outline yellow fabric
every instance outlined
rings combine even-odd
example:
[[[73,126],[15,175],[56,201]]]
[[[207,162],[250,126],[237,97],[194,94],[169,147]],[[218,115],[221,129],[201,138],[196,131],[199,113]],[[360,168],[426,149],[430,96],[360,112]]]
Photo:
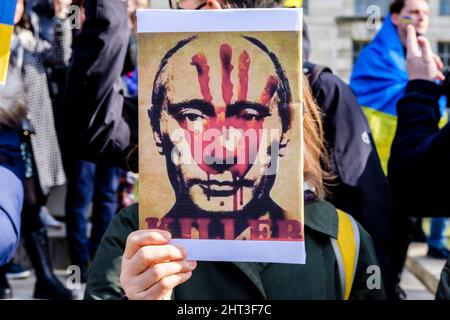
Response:
[[[9,62],[10,50],[12,34],[13,34],[14,26],[7,25],[3,24],[0,24],[0,84],[4,84],[6,82],[6,78]]]
[[[395,134],[397,123],[397,117],[393,115],[387,114],[368,107],[363,107],[363,110],[367,118],[369,125],[371,129],[376,148],[379,156],[384,173],[387,175],[387,166],[391,147]]]
[[[298,8],[302,7],[303,1],[304,0],[285,0],[284,5],[286,7],[290,8],[294,7]]]
[[[390,156],[390,152],[392,143],[395,135],[397,123],[397,116],[392,115],[384,113],[368,107],[362,107],[367,119],[372,132],[373,137],[375,144],[381,163],[384,173],[387,175],[388,160]],[[448,117],[446,113],[445,116],[440,120],[439,125],[441,127],[447,123]]]
[[[338,237],[337,241],[338,245],[342,258],[344,266],[345,274],[345,282],[344,299],[348,301],[353,284],[356,256],[356,242],[351,220],[347,214],[341,210],[337,210],[339,219]]]

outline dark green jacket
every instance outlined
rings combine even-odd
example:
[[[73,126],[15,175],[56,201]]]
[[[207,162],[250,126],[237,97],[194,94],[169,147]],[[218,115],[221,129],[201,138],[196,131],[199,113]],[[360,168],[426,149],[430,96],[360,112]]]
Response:
[[[450,258],[449,258],[441,274],[441,277],[436,297],[437,300],[450,300]]]
[[[176,299],[337,299],[341,296],[340,281],[335,255],[330,241],[330,237],[336,238],[338,230],[338,217],[335,208],[325,201],[315,201],[305,206],[305,243],[307,256],[306,265],[265,263],[199,262],[197,267],[192,276],[187,282],[175,288],[174,293]],[[128,235],[138,229],[138,207],[135,205],[120,212],[113,220],[103,239],[95,257],[88,279],[85,295],[85,299],[121,299],[123,295],[119,280],[122,256]],[[360,250],[355,277],[350,299],[385,299],[385,294],[381,279],[381,273],[377,275],[381,284],[380,289],[369,289],[373,275],[373,271],[368,273],[368,266],[378,265],[370,236],[362,227],[358,225],[360,232]]]

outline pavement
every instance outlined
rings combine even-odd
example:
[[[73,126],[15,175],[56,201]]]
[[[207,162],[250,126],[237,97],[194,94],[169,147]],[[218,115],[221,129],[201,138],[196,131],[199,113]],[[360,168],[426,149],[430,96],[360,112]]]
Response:
[[[28,278],[24,279],[9,280],[9,283],[13,291],[13,298],[10,300],[33,300],[33,292],[34,288],[35,278],[34,274]],[[70,287],[72,281],[68,281],[68,277],[65,270],[55,270],[55,273],[61,282],[67,286],[65,287]],[[74,287],[72,290],[77,300],[82,300],[83,298],[85,288],[85,284],[80,284],[79,288]]]
[[[403,272],[401,281],[400,285],[407,295],[406,300],[434,300],[434,294],[432,294],[414,274],[409,271],[406,268]]]
[[[401,286],[405,291],[407,295],[407,300],[433,300],[434,296],[420,280],[412,273],[408,270],[406,268],[402,275]],[[10,280],[9,282],[13,290],[13,299],[18,300],[32,300],[33,290],[35,279],[34,275],[26,279]],[[84,294],[85,284],[81,284],[81,288],[73,290],[78,300],[82,300]],[[64,270],[56,270],[55,272],[60,280],[64,283],[68,280]]]
[[[413,243],[410,247],[408,254],[408,258],[405,269],[402,276],[401,282],[401,286],[405,291],[407,295],[407,300],[433,300],[441,272],[445,263],[444,260],[426,258],[426,252],[427,248],[426,244],[420,243]],[[33,289],[35,278],[33,274],[32,276],[26,279],[16,280],[10,280],[14,295],[13,299],[24,300],[32,299]],[[65,270],[59,269],[55,271],[60,280],[67,285],[72,285]],[[80,287],[73,290],[78,300],[82,299],[84,293],[85,285],[81,283]]]
[[[408,252],[408,256],[405,265],[405,270],[412,274],[416,279],[420,281],[423,286],[434,296],[437,290],[440,277],[442,271],[447,260],[442,259],[438,259],[432,258],[426,256],[428,246],[424,243],[412,243],[409,248]]]

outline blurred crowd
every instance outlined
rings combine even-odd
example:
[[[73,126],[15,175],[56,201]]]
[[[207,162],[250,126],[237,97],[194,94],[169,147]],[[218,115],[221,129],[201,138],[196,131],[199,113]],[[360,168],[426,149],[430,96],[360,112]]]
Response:
[[[0,88],[1,106],[9,120],[19,128],[18,145],[12,145],[10,137],[2,132],[2,142],[10,144],[6,156],[21,158],[23,165],[17,159],[15,168],[23,185],[23,205],[20,218],[15,216],[14,223],[17,237],[19,233],[36,274],[34,297],[48,299],[73,298],[72,293],[55,277],[50,256],[46,227],[61,229],[62,223],[53,217],[46,206],[49,194],[53,187],[67,185],[67,196],[65,202],[65,220],[69,253],[72,263],[80,267],[82,283],[86,281],[88,265],[96,250],[102,236],[117,210],[134,203],[134,187],[137,177],[134,173],[118,167],[90,162],[70,154],[64,154],[60,145],[63,124],[64,94],[68,67],[72,52],[72,40],[80,30],[72,25],[68,18],[72,4],[80,8],[76,23],[82,26],[85,10],[83,1],[60,1],[18,0],[15,18],[16,25],[12,45],[8,80],[5,87]],[[0,294],[4,299],[12,296],[11,290],[6,279],[28,276],[31,272],[10,258],[12,254],[2,255],[0,277]],[[136,83],[136,36],[130,38],[129,54],[123,72],[123,86],[131,96],[137,96]],[[129,28],[134,31],[136,6],[143,5],[130,0]],[[89,238],[87,234],[89,219],[92,225]],[[90,214],[90,203],[95,214]],[[9,185],[6,178],[4,184]],[[17,208],[22,206],[17,202]]]
[[[15,24],[7,82],[0,90],[0,299],[14,297],[8,279],[28,277],[32,272],[13,257],[20,241],[23,245],[36,276],[33,296],[38,299],[73,299],[74,295],[55,275],[50,253],[47,229],[65,227],[70,261],[81,269],[81,282],[88,284],[86,298],[141,297],[132,283],[137,280],[122,270],[132,270],[132,262],[121,261],[108,261],[105,249],[115,241],[110,225],[120,211],[135,204],[138,178],[137,131],[138,79],[136,10],[150,7],[147,0],[17,0]],[[450,211],[446,183],[450,161],[447,115],[450,99],[450,72],[430,47],[426,34],[429,24],[429,0],[393,0],[382,27],[371,43],[364,48],[355,64],[349,85],[328,67],[315,63],[310,43],[321,39],[310,39],[307,23],[303,24],[303,71],[313,98],[319,109],[327,162],[323,161],[325,199],[338,209],[352,216],[371,237],[368,249],[380,266],[383,283],[383,294],[357,293],[356,282],[365,283],[362,271],[356,268],[354,298],[367,299],[377,298],[406,299],[406,294],[399,285],[410,242],[417,241],[428,242],[428,256],[437,259],[449,259],[449,251],[445,234]],[[175,9],[219,9],[229,7],[284,7],[282,0],[168,0],[168,7]],[[67,191],[64,216],[55,218],[46,206],[51,189],[64,185]],[[450,300],[449,263],[443,273],[437,297]],[[144,247],[151,243],[119,243],[120,250],[130,250],[128,260],[136,253],[129,246]],[[146,297],[163,297],[174,287],[188,279],[187,275],[158,293]],[[429,236],[422,230],[422,218],[432,217]],[[79,11],[77,22],[70,19],[74,5]],[[204,265],[195,272],[208,274],[211,267]],[[159,283],[171,273],[164,274],[154,282]],[[184,274],[186,269],[178,270],[172,274]],[[163,263],[152,261],[147,267]],[[144,290],[158,290],[149,285]]]

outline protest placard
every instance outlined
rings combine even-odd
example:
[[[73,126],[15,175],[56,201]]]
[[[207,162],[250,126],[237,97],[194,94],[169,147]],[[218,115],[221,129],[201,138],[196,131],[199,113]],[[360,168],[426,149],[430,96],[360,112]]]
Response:
[[[215,261],[239,261],[305,263],[303,220],[303,170],[301,78],[302,74],[301,43],[302,9],[229,9],[225,10],[143,10],[138,12],[139,52],[139,104],[140,228],[163,229],[172,232],[172,243],[183,245],[187,250],[189,259]]]

